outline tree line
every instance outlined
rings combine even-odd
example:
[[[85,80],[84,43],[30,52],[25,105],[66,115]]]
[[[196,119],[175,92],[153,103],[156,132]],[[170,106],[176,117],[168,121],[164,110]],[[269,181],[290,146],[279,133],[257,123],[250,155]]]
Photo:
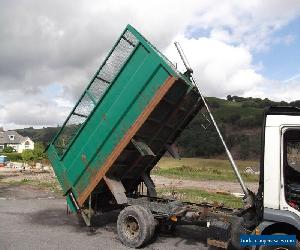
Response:
[[[222,99],[208,96],[207,100],[215,118],[225,139],[233,154],[238,159],[258,159],[260,154],[261,133],[261,129],[263,118],[264,109],[269,106],[285,106],[290,105],[300,107],[300,100],[294,101],[289,103],[284,101],[277,102],[267,99],[234,96],[228,95],[226,99]],[[177,140],[176,144],[179,146],[181,157],[224,157],[224,149],[212,124],[209,124],[207,117],[203,117],[204,109],[192,121]],[[23,136],[29,136],[33,141],[38,143],[37,152],[28,152],[24,153],[24,159],[38,159],[46,156],[40,152],[53,138],[61,128],[58,126],[56,127],[49,127],[38,129],[31,128],[19,129],[16,131]],[[65,133],[72,133],[71,128]]]

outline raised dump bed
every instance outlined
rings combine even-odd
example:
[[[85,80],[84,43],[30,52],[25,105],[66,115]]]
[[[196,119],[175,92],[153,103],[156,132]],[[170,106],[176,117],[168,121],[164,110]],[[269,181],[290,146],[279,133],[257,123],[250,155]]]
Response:
[[[156,195],[154,186],[149,175],[150,171],[167,151],[172,153],[172,145],[175,140],[203,105],[202,101],[197,88],[193,86],[188,77],[182,74],[154,47],[139,33],[132,26],[128,25],[90,82],[60,130],[48,147],[47,152],[58,179],[67,198],[68,204],[73,211],[88,207],[94,210],[112,209],[112,204],[127,204],[127,195],[137,192],[138,185],[144,182],[148,188],[148,193],[151,197]]]
[[[155,228],[159,225],[170,227],[180,224],[192,224],[209,228],[207,243],[214,246],[227,248],[230,242],[237,242],[243,220],[240,216],[241,212],[226,208],[218,204],[195,204],[163,199],[156,197],[156,190],[150,176],[150,172],[162,156],[168,151],[175,156],[172,144],[204,104],[198,90],[191,82],[188,76],[189,72],[182,74],[156,49],[132,27],[128,25],[94,76],[70,114],[61,129],[47,148],[48,155],[71,210],[81,215],[87,225],[91,226],[91,219],[94,214],[115,209],[123,209],[118,216],[117,227],[119,238],[124,244],[130,247],[139,247],[150,241],[154,234]],[[147,192],[142,187],[146,187]]]

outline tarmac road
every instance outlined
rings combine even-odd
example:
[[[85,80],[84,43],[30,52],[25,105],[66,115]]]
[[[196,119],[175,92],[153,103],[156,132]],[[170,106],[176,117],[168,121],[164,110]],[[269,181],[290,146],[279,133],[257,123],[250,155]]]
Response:
[[[57,196],[53,193],[28,186],[13,186],[0,184],[0,250],[12,249],[16,250],[55,249],[101,249],[105,250],[114,249],[128,249],[118,240],[116,226],[117,212],[103,214],[96,219],[95,233],[90,233],[87,228],[79,225],[75,215],[67,215],[65,200]],[[155,238],[152,243],[142,249],[161,249],[165,250],[178,249],[211,249],[206,246],[205,241],[205,233],[196,228],[186,227],[178,227],[174,235],[166,235],[158,234]]]

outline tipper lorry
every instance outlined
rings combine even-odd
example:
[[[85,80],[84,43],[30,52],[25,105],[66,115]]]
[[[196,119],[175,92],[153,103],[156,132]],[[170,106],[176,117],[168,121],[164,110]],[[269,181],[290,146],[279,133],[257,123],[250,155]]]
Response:
[[[232,158],[231,153],[227,152],[238,180],[245,194],[243,209],[231,209],[219,204],[202,203],[196,204],[157,197],[155,186],[149,173],[165,153],[176,155],[173,144],[183,130],[201,109],[209,108],[203,96],[195,85],[189,67],[184,74],[180,73],[172,63],[139,33],[132,26],[128,25],[90,82],[61,128],[47,148],[47,153],[71,211],[76,213],[83,218],[87,226],[91,226],[91,219],[95,214],[115,210],[120,210],[117,222],[118,236],[122,243],[133,248],[141,247],[152,239],[156,228],[160,225],[172,226],[179,225],[196,225],[207,228],[207,245],[228,249],[240,249],[240,234],[268,235],[275,234],[293,234],[300,240],[300,109],[293,107],[271,107],[265,112],[263,125],[259,188],[256,195],[247,189]],[[209,113],[217,129],[213,116]],[[253,249],[263,249],[262,245]],[[228,151],[221,135],[220,137]]]

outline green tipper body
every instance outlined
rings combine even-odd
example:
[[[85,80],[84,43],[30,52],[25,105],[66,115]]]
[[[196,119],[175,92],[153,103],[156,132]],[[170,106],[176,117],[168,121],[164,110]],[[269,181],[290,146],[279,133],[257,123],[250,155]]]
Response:
[[[103,174],[122,181],[127,193],[133,190],[141,183],[141,175],[145,172],[149,173],[156,163],[166,151],[167,146],[174,142],[176,138],[201,107],[202,105],[198,91],[193,87],[188,79],[177,71],[168,60],[131,26],[128,25],[87,87],[60,130],[48,147],[47,152],[48,156],[71,209],[75,210],[74,204],[70,200],[70,191],[81,206],[86,199],[87,195],[102,196],[110,192],[102,179]],[[141,155],[141,153],[128,138],[148,146],[152,151],[153,155]],[[163,88],[168,91],[159,98],[160,92],[164,93]],[[122,143],[123,147],[117,152],[116,151]],[[100,171],[105,163],[105,171]],[[158,103],[154,103],[156,98],[160,99]],[[135,126],[139,127],[138,131],[134,131]],[[167,89],[167,84],[171,87]]]

